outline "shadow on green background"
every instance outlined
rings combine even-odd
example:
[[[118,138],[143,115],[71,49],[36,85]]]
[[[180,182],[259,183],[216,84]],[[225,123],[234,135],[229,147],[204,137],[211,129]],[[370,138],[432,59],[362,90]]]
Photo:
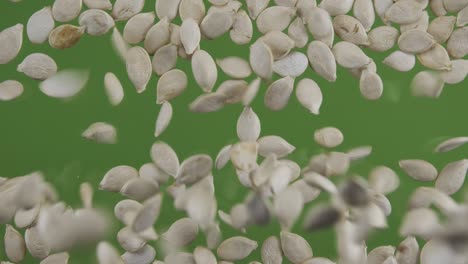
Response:
[[[55,50],[46,45],[32,45],[24,34],[24,46],[17,58],[7,65],[0,65],[0,81],[15,79],[21,81],[26,89],[24,95],[11,102],[0,102],[0,176],[7,177],[22,175],[35,170],[43,170],[47,179],[55,185],[62,199],[73,206],[79,206],[78,185],[87,180],[96,187],[107,170],[118,165],[129,165],[137,168],[150,160],[149,150],[156,140],[153,135],[155,121],[160,105],[155,104],[157,76],[153,76],[144,94],[137,94],[127,77],[124,64],[110,46],[110,34],[101,37],[85,36],[73,49]],[[420,65],[410,72],[401,74],[380,63],[390,51],[382,55],[365,50],[376,62],[385,87],[383,98],[373,103],[362,98],[359,91],[359,82],[341,67],[338,72],[338,81],[329,83],[308,69],[303,77],[315,79],[322,89],[324,100],[320,116],[314,116],[301,107],[293,94],[287,108],[280,112],[272,112],[264,107],[262,98],[267,85],[263,85],[253,105],[262,122],[262,135],[279,135],[298,148],[290,157],[302,166],[306,165],[310,156],[323,151],[313,140],[313,130],[325,126],[337,126],[345,135],[345,143],[336,150],[344,150],[363,145],[373,145],[373,155],[352,165],[351,172],[366,176],[373,166],[387,165],[400,174],[401,187],[389,197],[394,208],[389,220],[389,228],[373,235],[369,241],[369,250],[379,245],[390,244],[397,245],[401,239],[398,234],[399,221],[405,211],[408,196],[415,187],[421,185],[402,173],[398,166],[398,160],[411,158],[426,159],[440,169],[448,162],[467,157],[468,146],[443,154],[431,153],[437,138],[467,135],[468,91],[465,83],[446,87],[440,98],[436,100],[410,97],[409,84],[413,76],[421,69]],[[236,120],[242,109],[240,105],[229,106],[217,113],[197,114],[188,111],[188,104],[203,92],[194,81],[188,61],[179,58],[177,67],[186,72],[189,79],[189,86],[181,96],[173,101],[174,117],[169,127],[159,139],[171,144],[182,160],[195,153],[206,153],[214,157],[223,146],[236,141]],[[60,69],[90,69],[90,80],[86,88],[77,97],[66,102],[47,97],[39,91],[37,82],[16,71],[16,67],[29,53],[43,52],[55,59]],[[240,185],[231,166],[227,166],[222,171],[214,171],[218,208],[228,212],[232,205],[243,200],[247,190]],[[0,30],[18,23],[25,24],[32,13],[54,2],[50,0],[31,1],[27,0],[16,4],[3,0],[0,4]],[[96,121],[109,122],[117,127],[119,139],[116,145],[98,145],[85,140],[79,135],[87,126]],[[305,236],[312,246],[315,255],[333,258],[335,254],[334,235],[330,230],[310,234],[302,232],[299,220],[293,231]],[[234,45],[227,35],[215,41],[203,41],[200,47],[218,58],[234,55],[248,58],[248,46]],[[108,103],[103,86],[103,74],[110,71],[116,73],[125,88],[125,99],[121,105],[113,107]],[[174,211],[171,198],[166,195],[163,209],[156,228],[160,233],[184,213]],[[246,236],[261,243],[266,237],[279,233],[279,225],[275,222],[266,228],[250,227]],[[123,197],[117,194],[96,191],[95,204],[111,212],[113,205]],[[71,263],[95,263],[94,248],[71,252]],[[221,223],[224,238],[241,234]],[[260,250],[256,250],[244,263],[260,259]],[[144,12],[154,11],[154,1],[147,1]],[[218,85],[228,78],[219,71]],[[23,263],[38,263],[28,256]],[[5,259],[1,240],[0,259]],[[117,26],[121,31],[126,23],[118,22]],[[115,243],[115,232],[107,239]],[[204,237],[200,235],[196,242],[204,243]],[[327,196],[322,194],[318,200],[328,200]]]

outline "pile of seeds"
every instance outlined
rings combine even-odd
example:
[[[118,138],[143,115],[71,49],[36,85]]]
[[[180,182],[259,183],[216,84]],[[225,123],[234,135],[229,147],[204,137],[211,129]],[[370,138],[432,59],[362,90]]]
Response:
[[[262,135],[260,120],[251,106],[264,82],[268,87],[264,94],[264,105],[274,112],[286,107],[294,90],[300,104],[310,112],[319,115],[323,99],[320,87],[314,80],[302,76],[309,66],[319,77],[333,83],[337,78],[337,64],[359,79],[360,92],[367,100],[377,100],[382,96],[384,87],[375,63],[366,51],[392,52],[381,62],[397,71],[406,72],[413,69],[417,61],[427,69],[416,74],[411,84],[413,96],[438,97],[446,84],[455,84],[463,81],[468,73],[468,62],[463,59],[468,52],[468,0],[323,0],[318,4],[313,0],[208,0],[209,4],[201,0],[155,0],[155,11],[143,12],[145,0],[116,0],[113,4],[108,0],[55,0],[53,7],[45,7],[32,15],[26,25],[27,38],[34,44],[47,43],[55,49],[73,48],[83,35],[102,36],[112,30],[111,39],[115,50],[125,63],[129,79],[138,93],[143,93],[154,73],[158,77],[156,103],[162,105],[155,125],[155,137],[162,135],[171,122],[173,109],[170,101],[181,95],[189,85],[185,71],[176,68],[178,58],[190,61],[194,78],[202,93],[188,107],[191,112],[212,112],[221,110],[226,104],[242,104],[244,108],[237,121],[238,142],[222,147],[215,159],[202,153],[188,157],[181,162],[176,152],[169,144],[159,141],[152,145],[150,155],[153,162],[144,164],[138,169],[124,165],[109,169],[98,186],[100,190],[119,193],[127,198],[115,204],[114,215],[124,226],[115,236],[124,253],[103,239],[112,222],[92,205],[93,188],[86,182],[80,186],[83,208],[74,210],[59,200],[52,186],[44,181],[41,172],[13,178],[0,178],[0,223],[7,225],[4,240],[6,257],[14,263],[22,262],[27,251],[42,264],[68,263],[70,249],[83,244],[97,243],[97,259],[100,264],[194,263],[199,264],[232,263],[243,260],[256,250],[261,250],[262,264],[277,264],[287,260],[295,264],[393,264],[468,263],[468,228],[465,223],[468,213],[468,206],[451,198],[463,185],[468,168],[468,158],[451,162],[439,171],[427,160],[415,159],[400,160],[399,165],[408,176],[418,181],[434,183],[434,187],[419,187],[413,192],[399,232],[403,239],[399,246],[385,245],[367,251],[366,240],[374,230],[385,229],[392,207],[386,195],[395,191],[400,185],[399,176],[387,166],[376,166],[367,177],[350,174],[351,163],[371,155],[372,146],[360,146],[345,152],[333,151],[344,142],[344,134],[336,127],[325,127],[314,131],[314,140],[325,151],[312,157],[304,168],[287,157],[297,148],[278,135]],[[74,69],[59,69],[53,58],[43,53],[33,53],[24,58],[16,70],[39,82],[39,89],[47,96],[61,99],[76,96],[86,85],[90,72]],[[232,163],[239,182],[250,191],[246,198],[225,211],[218,209],[214,186],[213,167],[219,170]],[[290,230],[302,217],[303,230],[309,232],[329,228],[336,230],[337,256],[335,260],[317,257],[306,239]],[[0,64],[9,63],[18,55],[23,44],[24,24],[18,24],[0,31]],[[202,43],[226,35],[237,45],[249,45],[248,60],[234,56],[214,58]],[[112,124],[96,122],[83,131],[82,137],[103,144],[117,144],[117,131]],[[103,76],[105,90],[111,105],[118,106],[124,98],[124,90],[117,75],[110,72]],[[156,228],[163,201],[186,214],[159,235]],[[262,241],[256,241],[247,232],[248,227],[268,225],[274,217],[280,223],[282,231]],[[23,94],[23,85],[14,79],[0,82],[0,101],[12,100]],[[457,137],[441,142],[433,151],[446,153],[468,142],[468,137]],[[223,238],[220,221],[242,232],[246,235]],[[188,253],[185,247],[190,245],[201,231],[205,236],[206,242]],[[316,199],[323,192],[330,198],[303,213],[304,207]],[[164,248],[157,258],[164,258],[164,262],[156,260],[155,240]],[[219,69],[230,78],[217,86]],[[120,21],[127,21],[122,34],[114,25]],[[18,229],[26,229],[24,236],[11,225],[12,220]],[[421,251],[416,237],[425,243]],[[250,83],[244,80],[255,74],[255,78]],[[78,25],[67,24],[78,17]],[[261,36],[253,40],[255,29]]]

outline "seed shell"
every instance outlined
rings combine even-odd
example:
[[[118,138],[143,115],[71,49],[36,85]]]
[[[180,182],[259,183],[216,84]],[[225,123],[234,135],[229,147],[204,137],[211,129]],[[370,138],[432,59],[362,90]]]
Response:
[[[146,50],[138,46],[136,46],[129,49],[126,55],[126,63],[127,73],[130,80],[136,88],[137,93],[143,93],[146,89],[146,87],[151,77],[152,71],[152,66],[150,57]]]
[[[51,47],[58,49],[63,49],[70,48],[74,46],[78,43],[85,31],[86,27],[77,27],[69,24],[65,24],[59,26],[53,30],[51,32],[49,36],[49,43]]]
[[[35,44],[41,44],[45,42],[48,38],[50,33],[55,27],[55,23],[54,19],[52,15],[52,11],[50,5],[35,12],[29,19],[27,23],[26,29],[28,37],[31,42]]]
[[[21,49],[23,40],[23,30],[24,26],[21,24],[17,24],[7,28],[0,32],[0,43],[2,43],[2,48],[0,51],[0,64],[6,64],[12,60],[17,56]]]

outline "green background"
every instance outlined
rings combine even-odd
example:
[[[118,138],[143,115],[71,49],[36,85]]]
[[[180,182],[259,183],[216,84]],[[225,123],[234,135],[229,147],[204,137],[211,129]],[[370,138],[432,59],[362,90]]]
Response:
[[[124,64],[111,47],[110,33],[100,37],[84,36],[74,48],[63,50],[51,49],[48,44],[32,45],[24,32],[24,43],[20,53],[10,64],[0,66],[0,81],[14,79],[23,82],[26,91],[21,97],[11,102],[0,102],[0,175],[4,177],[23,175],[35,170],[43,171],[47,180],[54,184],[63,200],[75,207],[80,206],[78,188],[80,183],[87,181],[96,187],[104,174],[112,167],[125,164],[138,168],[143,164],[151,161],[149,154],[151,146],[156,140],[153,135],[155,121],[160,105],[155,104],[157,76],[153,76],[144,93],[137,95],[127,76]],[[362,98],[359,91],[359,81],[342,68],[338,69],[338,80],[334,83],[327,82],[309,69],[296,82],[304,77],[313,78],[322,88],[324,99],[320,116],[313,115],[300,106],[293,93],[289,105],[281,112],[272,112],[265,108],[262,98],[268,84],[263,83],[260,92],[252,106],[262,121],[262,135],[280,135],[298,149],[289,157],[305,167],[310,156],[323,151],[313,140],[313,130],[326,126],[335,126],[342,129],[346,141],[336,150],[343,151],[362,145],[373,145],[373,153],[368,159],[353,163],[350,172],[366,176],[375,165],[388,165],[400,175],[401,187],[389,196],[394,209],[389,219],[389,228],[375,233],[369,240],[369,250],[379,245],[390,244],[396,245],[403,239],[397,234],[400,220],[405,211],[408,197],[414,188],[422,185],[402,173],[398,166],[398,160],[412,158],[425,159],[431,162],[440,170],[448,162],[467,157],[468,145],[445,154],[432,154],[433,147],[442,139],[453,136],[467,136],[468,90],[465,83],[457,85],[447,85],[439,99],[414,98],[410,95],[409,86],[412,77],[423,68],[419,65],[409,73],[400,73],[380,63],[390,52],[380,54],[364,49],[376,62],[385,87],[383,97],[377,101],[368,101]],[[228,106],[218,113],[196,114],[188,111],[188,104],[203,92],[194,81],[189,62],[179,58],[177,67],[187,73],[189,84],[187,90],[173,101],[174,115],[171,124],[159,139],[168,143],[177,151],[180,161],[195,153],[206,153],[214,157],[224,145],[236,142],[236,121],[242,109],[241,105]],[[90,69],[90,80],[85,89],[75,98],[65,101],[50,98],[41,93],[37,82],[16,71],[17,66],[29,53],[43,52],[55,59],[60,69]],[[229,165],[221,171],[214,171],[218,208],[228,212],[232,205],[243,200],[248,191],[238,183],[233,167]],[[28,19],[35,11],[52,4],[52,0],[28,1],[13,3],[4,0],[0,1],[0,30],[18,23],[26,24]],[[85,128],[95,121],[109,122],[118,129],[118,145],[100,145],[84,140],[80,135]],[[305,236],[310,243],[316,256],[335,257],[334,233],[329,230],[312,233],[302,232],[299,220],[293,231]],[[201,48],[218,58],[234,55],[248,58],[248,45],[241,46],[231,43],[228,34],[218,40],[202,41]],[[103,86],[104,73],[115,72],[124,86],[125,98],[121,105],[112,108],[106,97]],[[166,195],[163,209],[156,228],[160,233],[184,214],[173,209],[172,198]],[[279,224],[274,222],[266,228],[250,227],[246,236],[261,243],[267,236],[279,234]],[[111,212],[114,204],[123,199],[122,195],[98,191],[95,195],[95,204]],[[71,263],[95,263],[95,253],[93,247],[71,252]],[[224,238],[242,234],[224,224],[220,224]],[[154,0],[146,2],[144,12],[154,11]],[[258,248],[245,262],[261,259]],[[116,223],[114,231],[107,240],[115,242],[115,236],[120,224]],[[217,85],[229,78],[220,71]],[[5,260],[2,240],[0,246],[0,259]],[[38,263],[28,255],[23,263]],[[195,244],[205,242],[201,233]],[[327,200],[329,196],[322,194],[317,201]],[[117,27],[122,30],[126,22],[118,22]],[[456,196],[462,198],[463,189]],[[318,202],[313,201],[305,209]],[[159,251],[157,259],[163,258]],[[3,237],[3,226],[0,233]]]

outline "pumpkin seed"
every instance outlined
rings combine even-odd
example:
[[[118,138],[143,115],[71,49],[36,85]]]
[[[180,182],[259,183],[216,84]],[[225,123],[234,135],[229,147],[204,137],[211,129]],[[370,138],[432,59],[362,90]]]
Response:
[[[61,49],[70,48],[76,45],[84,33],[86,28],[84,27],[78,27],[68,24],[59,26],[50,32],[49,38],[49,42],[50,46],[57,49]]]
[[[423,6],[415,0],[401,0],[403,1],[398,1],[389,7],[385,13],[384,18],[386,20],[398,24],[407,24],[415,22],[420,18],[423,12]]]
[[[435,44],[431,49],[425,52],[418,54],[417,57],[420,63],[424,66],[431,69],[440,70],[450,70],[451,68],[451,63],[450,58],[447,51],[446,50],[443,46],[439,44]]]
[[[453,31],[453,32],[447,42],[447,50],[451,57],[456,59],[460,59],[464,57],[468,52],[468,46],[464,41],[468,35],[468,27],[462,27],[464,28],[459,28]]]
[[[383,264],[386,259],[393,256],[393,255],[395,251],[395,247],[391,246],[382,246],[375,248],[368,254],[367,261],[370,264],[377,263],[381,263]]]
[[[91,9],[83,12],[79,17],[79,25],[86,27],[86,32],[90,35],[96,36],[100,36],[106,34],[109,30],[115,26],[115,23],[112,17],[107,13],[101,10],[95,9]]]
[[[432,48],[436,44],[435,39],[428,33],[420,30],[414,29],[416,30],[409,30],[405,32],[399,37],[398,41],[398,45],[401,51],[409,53],[413,53],[416,54],[425,52]]]
[[[273,67],[273,71],[279,75],[283,77],[289,76],[294,78],[299,76],[303,74],[307,68],[308,62],[307,56],[300,52],[293,52],[280,59],[274,62]]]
[[[226,102],[227,98],[225,94],[219,93],[206,93],[196,98],[189,106],[190,111],[195,112],[205,113],[208,112],[214,112],[218,111],[223,108]]]
[[[238,119],[237,124],[237,133],[240,140],[247,142],[252,141],[252,142],[257,140],[260,134],[261,130],[261,125],[260,120],[256,114],[251,107],[245,107]]]
[[[426,242],[421,251],[420,258],[420,263],[428,264],[432,264],[448,261],[453,263],[457,263],[455,251],[451,248],[445,243],[435,239],[433,239]]]
[[[332,16],[344,15],[350,11],[353,5],[354,1],[352,0],[346,0],[342,1],[338,0],[324,0],[320,2],[319,7],[325,10]]]
[[[168,174],[175,177],[179,169],[179,160],[174,150],[167,144],[160,141],[153,144],[150,154],[152,159],[156,166]]]
[[[35,44],[42,44],[48,39],[50,32],[54,29],[55,25],[54,19],[52,15],[52,11],[50,5],[35,12],[29,19],[27,23],[27,27],[26,28],[28,37],[31,42]]]
[[[294,83],[294,79],[289,76],[285,77],[277,80],[270,85],[265,93],[264,102],[268,109],[275,111],[279,111],[283,109],[288,104],[291,94],[293,90]]]
[[[408,30],[415,29],[423,31],[427,31],[429,24],[429,16],[427,12],[428,11],[424,11],[418,20],[412,23],[400,25],[400,32],[403,33]]]
[[[406,213],[402,221],[402,224],[400,228],[400,234],[404,236],[412,235],[425,237],[436,231],[439,227],[439,221],[437,216],[433,210],[425,208],[421,208],[417,209],[414,209]]]
[[[226,165],[230,158],[230,151],[232,147],[232,145],[226,145],[220,150],[215,160],[215,167],[220,170],[221,169]]]
[[[334,56],[330,48],[320,41],[312,41],[309,45],[307,50],[307,54],[310,64],[314,71],[327,80],[333,83],[336,79],[336,64]]]
[[[8,101],[13,100],[22,95],[24,89],[23,85],[19,82],[14,80],[8,80],[0,83],[0,101]]]
[[[6,225],[5,232],[4,240],[5,250],[6,255],[11,261],[16,262],[21,262],[23,259],[25,255],[26,251],[26,246],[23,238],[21,234],[10,225]]]
[[[234,22],[232,15],[227,12],[212,12],[205,16],[202,20],[200,25],[201,33],[209,39],[214,39],[219,37],[223,35],[230,30]]]
[[[349,42],[343,41],[336,44],[335,45],[332,50],[336,60],[339,65],[346,68],[360,68],[370,63],[371,61],[369,57],[356,45]]]
[[[413,95],[419,97],[439,98],[444,86],[444,83],[439,74],[433,72],[427,71],[421,71],[415,75],[411,83],[411,90]]]
[[[361,95],[365,98],[369,100],[376,100],[380,98],[382,96],[383,92],[383,84],[382,80],[378,74],[374,72],[367,69],[362,72],[360,79],[360,87]]]
[[[402,241],[397,248],[395,255],[397,262],[403,264],[412,264],[417,263],[419,256],[419,246],[417,241],[415,237],[409,236]]]
[[[239,103],[242,99],[243,95],[247,89],[248,85],[246,81],[240,80],[227,80],[220,85],[216,92],[219,93],[226,95],[226,99],[225,103],[230,104],[234,104]]]
[[[270,0],[246,0],[247,9],[250,17],[253,19],[256,19],[261,12],[269,5]]]
[[[50,97],[57,98],[67,98],[72,97],[79,93],[85,86],[88,80],[89,76],[89,72],[81,70],[63,70],[58,72],[52,76],[40,83],[39,86],[40,90],[45,94]]]
[[[41,208],[40,204],[37,204],[36,206],[30,209],[18,209],[15,214],[14,219],[15,225],[19,228],[25,228],[29,227],[35,223],[38,216]]]
[[[308,16],[308,12],[312,7],[316,7],[317,5],[316,0],[298,0],[296,5],[297,11],[297,15],[305,21],[306,21],[306,17]]]
[[[136,44],[142,42],[145,38],[149,30],[150,30],[154,23],[155,16],[154,12],[148,12],[146,13],[137,14],[133,17],[129,19],[124,28],[123,35],[124,40],[128,43],[132,44]],[[157,3],[162,2],[158,1]]]
[[[97,256],[99,263],[100,264],[123,264],[123,261],[119,255],[117,251],[110,243],[103,241],[98,244],[97,249]]]
[[[6,64],[15,58],[18,54],[21,49],[23,40],[23,30],[24,26],[21,24],[17,24],[7,28],[0,32],[0,41],[2,44],[2,48],[0,52],[0,64]]]
[[[191,243],[195,239],[198,234],[198,227],[197,223],[193,220],[189,218],[181,218],[173,223],[169,228],[162,236],[162,237],[172,245],[178,247],[182,247],[187,245]]]
[[[57,253],[50,255],[41,261],[40,264],[67,264],[70,256],[68,252],[60,252],[62,253]]]
[[[152,70],[152,66],[150,57],[146,50],[138,46],[136,46],[129,49],[126,55],[126,63],[127,73],[130,80],[136,88],[137,93],[143,93],[146,89],[146,87],[151,77]]]
[[[374,28],[370,31],[368,36],[369,38],[369,48],[375,51],[383,52],[388,50],[392,48],[395,44],[396,43],[399,36],[399,34],[398,30],[392,27],[388,26],[382,26]]]
[[[437,42],[441,44],[446,42],[449,38],[453,31],[456,20],[456,18],[452,16],[440,16],[432,20],[432,21],[429,25],[427,32],[433,36],[436,41]]]
[[[199,47],[201,36],[200,29],[197,23],[194,19],[189,18],[184,20],[181,27],[180,28],[180,39],[186,53],[190,55],[191,54]]]
[[[242,100],[242,102],[244,106],[248,106],[252,103],[256,96],[260,87],[261,81],[261,79],[260,78],[256,78],[249,84],[247,89],[244,94]]]
[[[111,10],[112,8],[112,3],[109,1],[111,0],[83,0],[83,3],[90,9],[94,9]]]
[[[360,21],[366,32],[368,32],[372,27],[375,21],[375,15],[374,6],[372,2],[372,0],[355,0],[354,2],[353,9],[353,13],[355,18]]]
[[[203,50],[198,50],[193,54],[191,63],[192,69],[193,74],[196,82],[201,87],[204,92],[210,92],[215,84],[217,80],[218,76],[216,64],[215,62],[209,53]]]
[[[182,71],[177,69],[173,69],[163,74],[158,81],[157,88],[157,98],[156,103],[161,104],[166,101],[170,101],[180,95],[186,89],[188,82],[186,74]]]
[[[444,0],[431,0],[429,3],[432,11],[437,17],[446,15],[447,14],[447,10],[445,8],[444,4]]]
[[[82,137],[88,140],[93,141],[100,144],[116,144],[117,142],[117,132],[115,127],[110,124],[102,122],[97,122],[92,124],[82,133]]]
[[[17,71],[25,73],[28,77],[39,80],[44,80],[54,75],[57,71],[57,66],[55,62],[52,58],[45,54],[41,53],[34,53],[27,56],[17,67]]]
[[[240,142],[232,146],[230,153],[231,162],[233,163],[234,167],[238,169],[238,170],[250,172],[254,168],[257,166],[256,159],[257,161],[258,145],[256,142]]]
[[[259,154],[265,157],[269,156],[270,154],[274,154],[279,158],[285,157],[286,156],[291,153],[295,150],[295,147],[289,143],[284,139],[278,136],[265,136],[259,139],[258,138],[259,150]]]
[[[154,248],[148,245],[145,245],[144,247],[137,251],[133,253],[131,252],[125,252],[121,257],[125,264],[151,264],[155,258],[156,254],[156,252]]]
[[[373,195],[372,202],[380,208],[384,214],[384,215],[388,217],[391,214],[392,210],[392,206],[390,202],[386,196],[378,193]]]
[[[395,51],[392,53],[383,60],[383,64],[384,64],[398,71],[405,72],[412,70],[415,66],[416,58],[413,54],[406,53],[401,51]]]
[[[352,149],[350,149],[347,153],[351,161],[362,159],[368,156],[372,153],[372,146],[359,146],[361,147],[356,147]]]
[[[179,9],[179,15],[183,22],[186,19],[191,18],[200,23],[205,16],[205,6],[202,0],[183,0],[180,2]]]
[[[298,48],[302,48],[306,46],[309,38],[308,34],[307,29],[302,20],[300,17],[298,17],[292,21],[288,28],[288,36],[295,42],[295,46]]]
[[[112,16],[116,21],[120,21],[127,20],[131,18],[137,14],[141,12],[144,6],[145,0],[117,0],[114,4],[112,11]]]
[[[289,36],[282,32],[278,31],[271,31],[264,35],[261,39],[267,46],[270,50],[273,56],[274,60],[276,60],[286,56],[295,45],[294,40],[292,40]]]
[[[102,180],[99,185],[99,189],[114,192],[119,192],[126,182],[134,178],[138,177],[138,172],[135,168],[128,166],[122,165],[124,166],[118,166],[111,169],[105,174]]]
[[[215,256],[210,250],[206,248],[201,246],[197,246],[194,250],[193,255],[196,264],[217,264],[217,261]]]
[[[386,18],[385,15],[388,9],[393,5],[394,1],[392,0],[374,0],[374,5],[376,13],[381,19],[383,23],[389,25],[389,23]]]
[[[139,202],[133,200],[127,199],[126,199],[117,203],[114,208],[114,214],[116,218],[126,225],[131,225],[135,217],[140,210],[141,210],[142,206]]]
[[[456,19],[456,23],[457,27],[463,27],[468,24],[468,8],[466,7],[459,12],[458,13]]]
[[[303,106],[307,109],[312,113],[316,115],[319,114],[323,99],[322,93],[317,83],[311,79],[306,79],[301,80],[297,85],[296,90],[296,96],[298,100],[301,104]]]
[[[457,1],[453,0],[444,0],[444,6],[448,12],[458,12],[468,5],[468,1],[466,0],[461,0]]]
[[[465,79],[467,74],[468,74],[468,63],[464,60],[452,60],[451,63],[452,66],[450,70],[440,72],[440,76],[443,80],[445,83],[452,84],[456,84],[461,82]]]
[[[281,192],[276,195],[273,204],[273,212],[277,218],[280,223],[282,230],[289,230],[294,224],[300,215],[302,211],[303,207],[303,197],[300,191],[294,188],[288,188]],[[285,255],[288,256],[286,253],[285,251]]]
[[[261,12],[256,19],[257,28],[262,34],[266,34],[267,32],[274,31],[282,31],[286,29],[291,22],[295,15],[296,9],[292,7],[280,6],[271,6],[273,7],[268,7]]]
[[[146,244],[146,241],[141,238],[137,234],[132,231],[130,227],[125,227],[121,229],[120,229],[118,233],[117,234],[117,240],[120,246],[125,250],[131,252],[136,252],[143,248]]]
[[[164,18],[161,20],[149,29],[145,37],[144,44],[145,50],[151,55],[152,55],[161,47],[169,43],[170,39],[170,25],[167,18]]]
[[[50,249],[43,237],[42,239],[40,232],[37,228],[38,227],[31,227],[25,230],[25,244],[28,251],[33,257],[39,259],[43,259],[49,255],[50,251]]]
[[[115,106],[119,105],[122,101],[124,97],[124,91],[122,85],[119,80],[114,73],[110,72],[109,72],[105,74],[104,81],[105,91],[109,101],[111,105]]]
[[[169,21],[171,21],[176,18],[176,17],[178,13],[179,7],[181,0],[160,0],[155,2],[155,9],[157,17],[161,20],[165,17],[167,17]]]
[[[178,171],[176,178],[178,183],[183,184],[193,184],[201,180],[209,175],[211,171],[213,164],[211,157],[205,154],[197,154],[199,155],[194,155],[183,161]]]
[[[218,65],[224,73],[230,77],[237,79],[243,79],[248,77],[251,75],[252,71],[248,62],[242,58],[233,56],[229,57],[227,57],[223,59],[217,59],[216,61]]]
[[[263,262],[265,263],[274,264],[278,264],[282,263],[282,251],[280,241],[277,237],[273,236],[270,236],[263,242],[261,250],[261,257]]]
[[[174,264],[183,263],[192,264],[196,264],[194,258],[192,254],[184,252],[175,252],[177,253],[172,253],[166,256],[165,260],[163,261],[167,264]]]
[[[421,160],[414,159],[410,160],[403,160],[399,161],[399,165],[406,174],[416,180],[421,181],[432,181],[436,179],[438,174],[437,169],[430,163],[424,160]]]
[[[120,193],[132,199],[139,201],[143,201],[149,198],[155,194],[159,191],[159,185],[155,182],[151,180],[139,178],[134,178],[125,183],[125,184],[120,191]]]
[[[168,102],[164,102],[162,105],[156,121],[155,130],[155,137],[157,137],[161,135],[166,129],[169,125],[172,118],[173,111],[172,108],[171,104]]]
[[[334,38],[334,32],[332,20],[329,13],[323,9],[318,7],[312,7],[307,11],[307,15],[305,19],[309,31],[316,41],[317,40],[324,42],[327,46],[332,47]]]
[[[447,152],[457,148],[467,143],[468,143],[468,137],[453,137],[455,138],[450,138],[438,144],[434,150],[434,152]]]
[[[272,75],[273,69],[273,56],[272,52],[268,46],[261,40],[257,40],[250,48],[250,55],[249,57],[252,70],[260,77],[264,79],[270,79]]]
[[[435,187],[441,191],[445,193],[450,195],[456,193],[462,186],[464,182],[467,173],[468,167],[468,159],[463,159],[458,161],[452,162],[448,164],[443,168],[439,174],[435,183]]]
[[[295,264],[300,264],[308,259],[312,258],[313,254],[312,249],[307,241],[302,237],[296,234],[284,231],[281,231],[280,236],[281,246],[284,254],[288,260]]]
[[[178,50],[177,46],[172,44],[168,44],[168,45],[162,47],[157,50],[153,57],[152,66],[153,66],[153,70],[156,74],[161,75],[163,75],[174,68],[177,62]]]
[[[137,213],[131,225],[134,232],[141,232],[153,226],[157,219],[158,219],[162,202],[162,194],[158,194],[144,202],[142,207]]]
[[[342,132],[338,129],[334,127],[325,127],[315,131],[314,136],[314,140],[320,145],[327,148],[333,148],[338,146],[343,142],[344,138]]]
[[[360,22],[360,21],[355,18],[351,16],[345,15],[339,15],[333,18],[333,23],[334,31],[342,40],[347,41],[353,43],[357,45],[369,45],[369,40],[367,35],[366,30]]]
[[[400,181],[398,176],[393,170],[388,167],[384,166],[377,166],[370,172],[369,177],[369,185],[372,189],[378,193],[384,194],[388,194],[393,192],[400,186]]]
[[[241,260],[247,257],[253,251],[259,246],[257,242],[241,236],[236,236],[225,240],[218,246],[217,250],[217,254],[221,259],[229,261],[236,261]]]
[[[169,180],[169,175],[165,173],[160,169],[157,167],[152,163],[146,163],[141,166],[139,170],[139,175],[141,178],[154,180],[156,182],[160,184],[165,183]]]
[[[59,22],[68,22],[76,18],[80,14],[82,7],[82,0],[56,0],[52,6],[52,14],[55,20]]]
[[[239,45],[243,45],[248,43],[251,41],[253,33],[253,27],[252,22],[249,16],[246,11],[242,10],[241,10],[239,11],[238,11],[234,18],[234,20],[230,34],[231,40],[235,43]]]

